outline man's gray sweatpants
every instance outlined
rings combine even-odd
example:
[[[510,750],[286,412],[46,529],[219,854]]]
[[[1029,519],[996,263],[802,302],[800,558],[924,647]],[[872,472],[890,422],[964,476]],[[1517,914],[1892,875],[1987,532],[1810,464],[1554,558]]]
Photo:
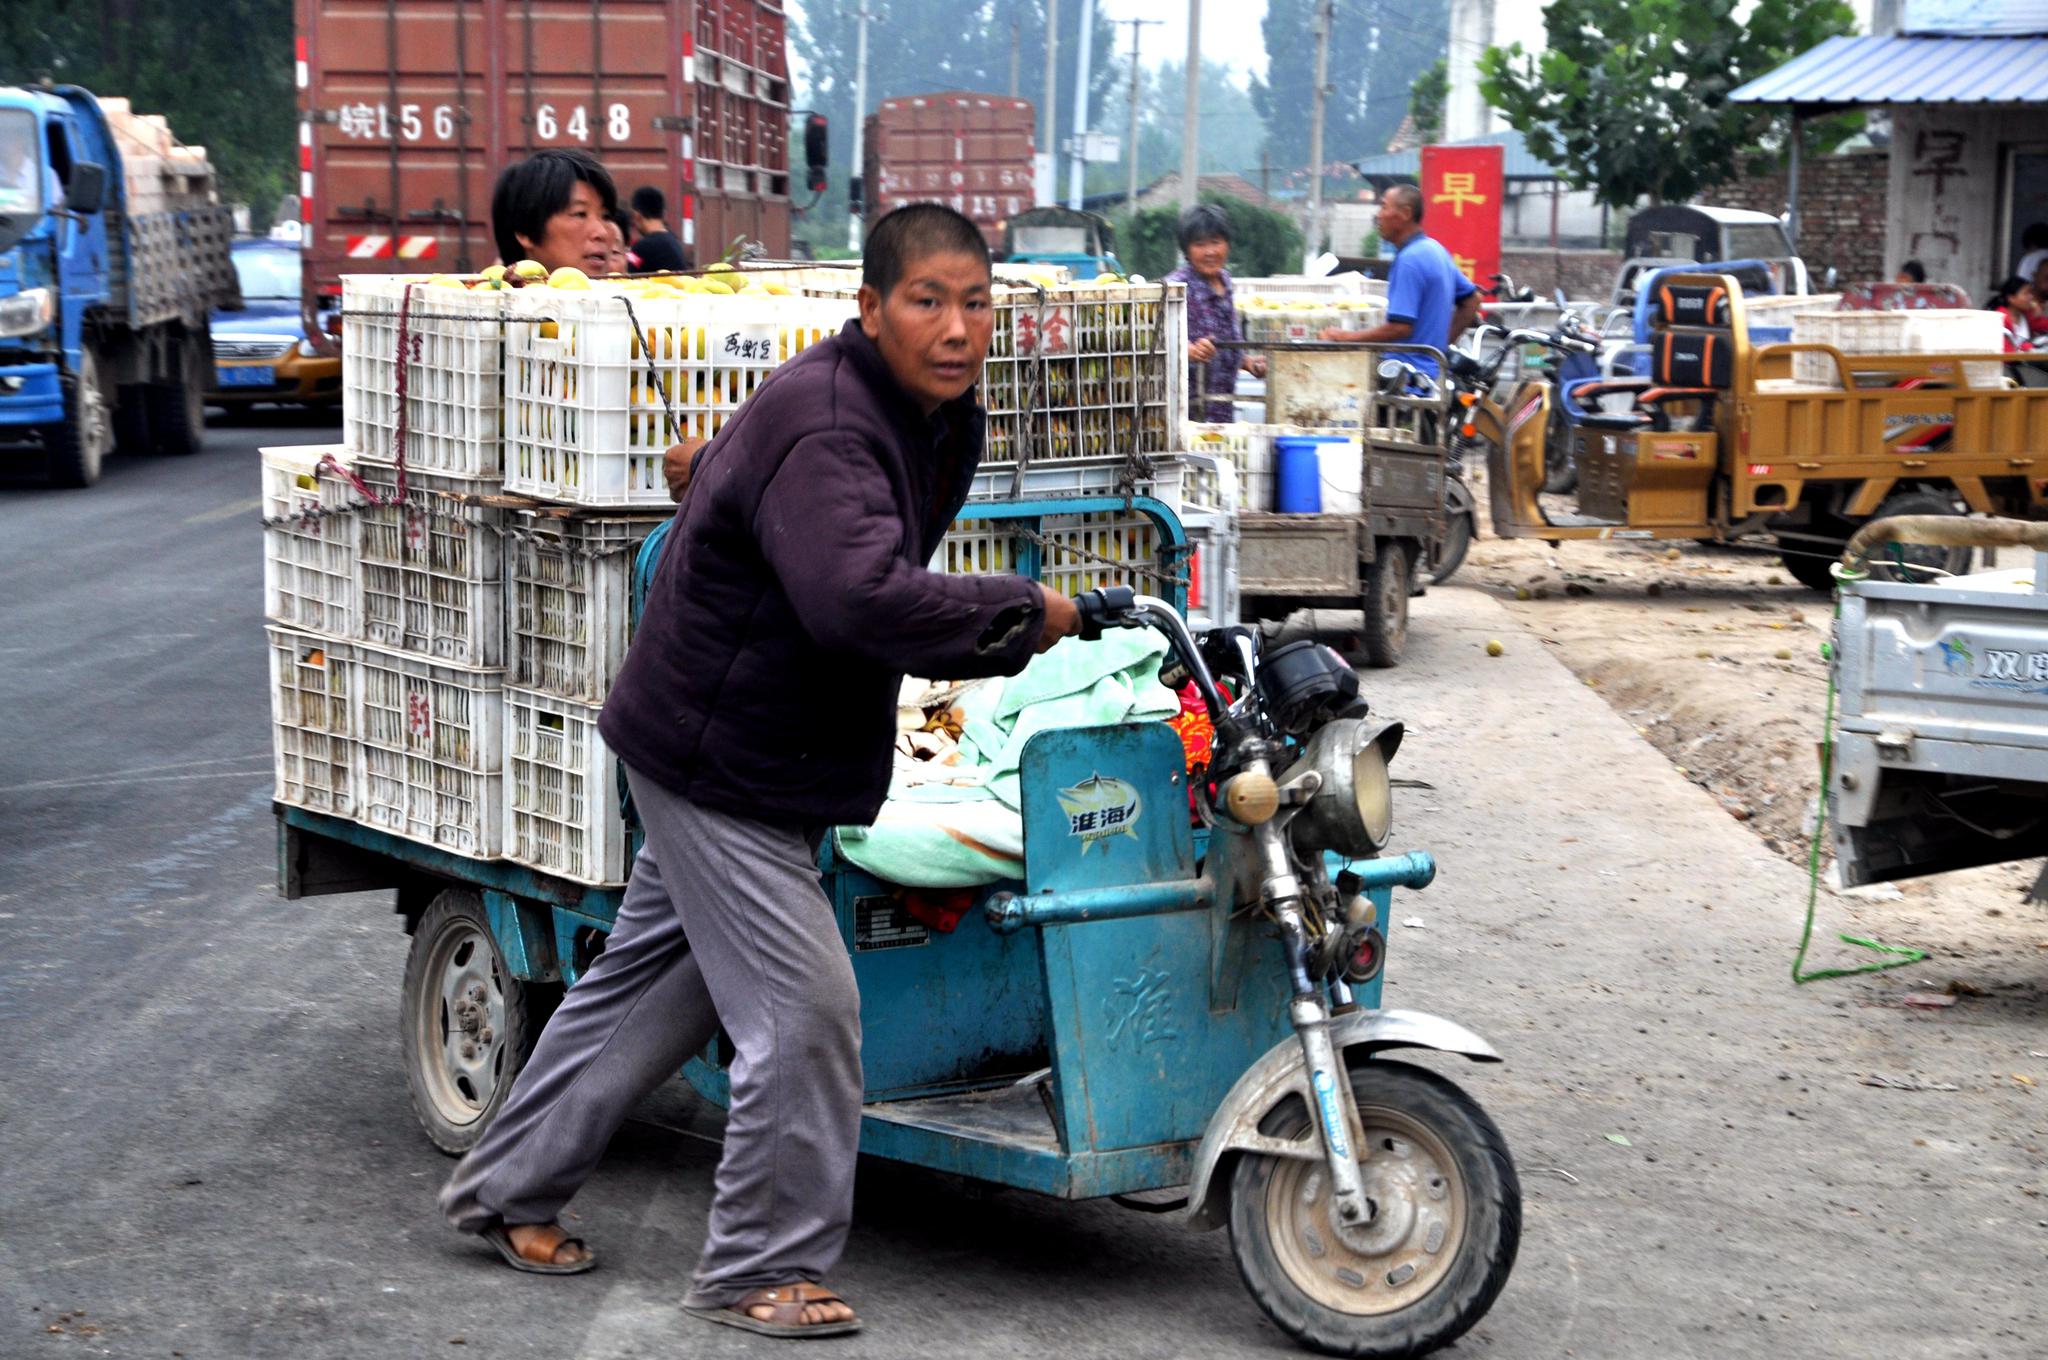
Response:
[[[439,1205],[456,1227],[476,1233],[498,1219],[509,1225],[552,1222],[581,1185],[630,1109],[724,1027],[737,1053],[730,1069],[732,1096],[705,1246],[685,1303],[692,1307],[726,1307],[754,1288],[818,1279],[837,1262],[849,1228],[862,1091],[858,997],[852,967],[803,833],[708,811],[629,771],[629,782],[646,833],[609,942],[552,1016],[500,1113],[442,1190]]]

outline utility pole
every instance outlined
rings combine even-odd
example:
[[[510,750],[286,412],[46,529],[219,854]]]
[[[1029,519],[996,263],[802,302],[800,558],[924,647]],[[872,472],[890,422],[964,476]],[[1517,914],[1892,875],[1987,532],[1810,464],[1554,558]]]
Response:
[[[1021,22],[1013,19],[1010,65],[1009,94],[1012,98],[1018,97],[1020,86],[1021,48]]]
[[[1040,205],[1051,205],[1057,202],[1056,103],[1057,95],[1058,17],[1059,0],[1047,0],[1046,54],[1043,99],[1038,110],[1039,128],[1035,200]]]
[[[1322,193],[1328,46],[1332,19],[1332,0],[1318,0],[1313,26],[1315,40],[1314,83],[1312,98],[1308,216],[1304,238],[1305,243],[1304,272],[1321,252],[1322,230]]]
[[[863,174],[864,122],[867,110],[868,27],[872,14],[864,2],[858,13],[858,27],[855,108],[852,131],[854,174]],[[863,221],[861,213],[850,211],[849,222],[848,248],[857,252],[862,248]],[[870,197],[878,191],[878,186],[863,182],[864,197]]]
[[[1082,0],[1078,42],[1075,108],[1071,137],[1073,144],[1069,161],[1068,207],[1077,211],[1081,209],[1086,169],[1088,164],[1086,140],[1089,134],[1089,109],[1092,57],[1092,35],[1096,0]]]
[[[1127,212],[1134,212],[1138,189],[1139,165],[1139,107],[1141,68],[1140,54],[1142,26],[1164,24],[1161,20],[1141,19],[1121,21],[1129,24],[1132,30],[1129,124],[1128,129],[1128,187],[1125,207]]]
[[[1200,22],[1201,0],[1189,0],[1188,41],[1180,195],[1180,204],[1183,212],[1192,208],[1198,200],[1197,188],[1199,159],[1199,85],[1201,69]]]

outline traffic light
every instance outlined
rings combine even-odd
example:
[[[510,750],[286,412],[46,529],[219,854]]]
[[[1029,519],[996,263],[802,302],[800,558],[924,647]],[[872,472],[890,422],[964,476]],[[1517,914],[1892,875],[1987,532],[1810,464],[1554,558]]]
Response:
[[[804,134],[804,144],[807,175],[806,180],[807,188],[814,193],[822,193],[826,187],[829,158],[829,127],[827,118],[821,113],[813,112],[807,116]]]

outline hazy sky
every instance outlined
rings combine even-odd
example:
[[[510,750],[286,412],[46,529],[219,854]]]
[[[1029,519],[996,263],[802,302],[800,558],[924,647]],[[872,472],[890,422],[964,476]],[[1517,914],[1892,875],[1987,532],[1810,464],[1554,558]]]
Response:
[[[1241,78],[1265,72],[1266,62],[1261,24],[1266,10],[1266,0],[1205,0],[1202,9],[1201,38],[1204,59],[1228,65]],[[1186,55],[1188,10],[1185,0],[1096,0],[1101,13],[1115,19],[1148,18],[1162,20],[1164,25],[1142,29],[1141,52],[1148,67],[1167,57],[1181,61]],[[853,5],[859,0],[788,0],[787,9],[793,22],[813,5]],[[1116,48],[1120,60],[1129,49],[1130,29],[1119,28]],[[1043,77],[1027,78],[1026,85],[1035,90]],[[1063,11],[1082,0],[1060,0]]]

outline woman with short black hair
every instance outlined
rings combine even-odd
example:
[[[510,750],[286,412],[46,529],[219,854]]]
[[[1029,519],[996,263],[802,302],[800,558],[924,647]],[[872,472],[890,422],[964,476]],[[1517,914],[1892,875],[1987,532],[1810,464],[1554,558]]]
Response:
[[[1209,422],[1232,421],[1236,376],[1240,368],[1262,377],[1265,371],[1264,358],[1221,346],[1244,338],[1234,304],[1231,278],[1227,268],[1232,233],[1227,215],[1219,205],[1204,203],[1188,210],[1179,221],[1178,239],[1185,262],[1166,277],[1186,285],[1189,346],[1190,409]]]
[[[493,192],[491,208],[493,232],[501,261],[508,264],[531,258],[551,271],[572,266],[595,278],[611,272],[608,217],[618,209],[617,191],[611,178],[596,159],[579,150],[555,149],[538,151],[501,172]]]

